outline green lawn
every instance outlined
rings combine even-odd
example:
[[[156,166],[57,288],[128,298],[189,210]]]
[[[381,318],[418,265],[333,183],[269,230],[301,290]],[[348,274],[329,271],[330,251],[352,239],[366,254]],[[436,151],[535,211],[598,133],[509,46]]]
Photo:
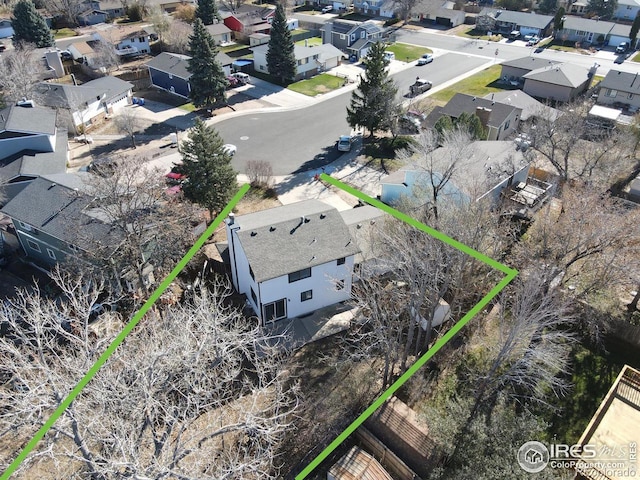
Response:
[[[635,62],[640,62],[640,52],[638,53],[634,56],[633,56],[631,60]]]
[[[62,28],[60,29],[54,30],[54,37],[55,39],[59,39],[76,36],[77,35],[75,31],[69,28]]]
[[[426,53],[432,53],[432,51],[428,48],[417,46],[401,43],[395,43],[389,46],[384,50],[394,52],[396,60],[403,61],[408,61],[410,62],[416,60]]]
[[[457,93],[462,93],[477,96],[484,96],[489,93],[502,91],[505,89],[497,87],[497,81],[499,80],[501,71],[501,65],[494,65],[470,77],[464,79],[457,83],[430,96],[431,99],[438,101],[447,102]]]
[[[328,74],[320,74],[312,78],[296,82],[286,87],[292,90],[309,96],[314,96],[334,90],[343,86],[345,79],[343,78]]]
[[[312,37],[305,40],[302,40],[295,42],[295,45],[301,46],[305,46],[306,41],[308,46],[315,46],[322,45],[322,39],[319,37]]]
[[[228,46],[218,47],[221,52],[226,53],[227,53],[248,48],[248,45],[237,43],[235,44],[229,45]]]
[[[473,27],[468,29],[457,33],[458,36],[485,41],[491,41],[496,42],[500,41],[503,37],[502,35],[498,34],[490,36],[487,35],[483,32],[478,31]]]
[[[178,109],[179,108],[188,112],[192,112],[196,110],[196,107],[192,104],[194,103],[189,102],[181,105],[179,105]]]

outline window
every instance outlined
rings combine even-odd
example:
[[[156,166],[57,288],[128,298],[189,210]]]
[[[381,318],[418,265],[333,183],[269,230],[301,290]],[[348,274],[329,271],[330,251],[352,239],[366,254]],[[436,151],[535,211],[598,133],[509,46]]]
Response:
[[[263,317],[265,322],[272,322],[281,319],[286,318],[286,299],[281,299],[274,302],[263,305]]]
[[[578,31],[577,30],[576,35],[582,36],[586,35],[586,31]]]
[[[292,283],[300,280],[303,279],[311,277],[311,268],[306,268],[289,274],[288,279],[289,283]]]
[[[50,258],[54,260],[56,260],[56,256],[54,251],[51,249],[47,248],[47,253]]]
[[[173,79],[173,75],[170,73],[169,72],[168,76],[171,81]]]
[[[140,43],[144,43],[145,41],[145,37],[139,37],[138,40]]]
[[[255,292],[252,287],[250,288],[251,292],[251,296],[255,305],[257,305],[257,296]]]
[[[361,38],[365,38],[366,37],[366,33],[367,32],[363,31],[361,33]]]
[[[312,299],[312,290],[306,290],[308,291],[301,292],[301,302],[307,301],[311,299]]]
[[[338,258],[337,261],[337,265],[344,265],[346,260],[345,257],[341,257],[343,258]]]
[[[30,240],[27,240],[28,247],[35,251],[40,252],[41,252],[40,246],[36,243]]]
[[[259,69],[263,71],[266,71],[266,69],[265,65],[261,65],[263,64],[259,65]]]
[[[340,38],[341,40],[345,40],[346,39],[346,35],[344,34],[340,34]]]
[[[32,231],[32,227],[28,224],[23,222],[19,222],[20,225],[23,230],[30,232]]]
[[[355,37],[355,33],[351,35],[351,40],[354,41],[355,41],[356,35]]]
[[[335,283],[335,287],[337,291],[343,290],[345,286],[345,280],[343,279],[339,280],[338,279]]]
[[[605,96],[613,98],[617,96],[617,90],[609,89],[607,89],[606,93],[605,91]]]
[[[255,282],[255,276],[253,271],[250,265],[249,266],[249,272],[251,277]]]

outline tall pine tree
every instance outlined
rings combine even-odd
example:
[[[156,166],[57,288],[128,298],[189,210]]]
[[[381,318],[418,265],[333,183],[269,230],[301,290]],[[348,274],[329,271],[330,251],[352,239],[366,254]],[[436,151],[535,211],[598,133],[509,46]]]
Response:
[[[637,36],[640,29],[640,12],[639,12],[634,19],[633,23],[632,23],[629,36],[630,38],[630,44],[632,49],[635,49],[636,45]]]
[[[389,77],[387,69],[389,61],[385,56],[385,45],[378,41],[370,49],[366,59],[365,73],[361,78],[358,88],[353,91],[350,104],[347,108],[347,118],[349,125],[354,128],[365,127],[373,138],[376,130],[384,130],[389,129],[397,112],[395,97],[397,93],[397,87]]]
[[[294,43],[287,25],[286,14],[282,3],[278,3],[272,23],[268,49],[266,57],[268,70],[269,74],[278,79],[282,85],[290,83],[294,80],[296,73],[296,62],[294,52]]]
[[[193,31],[190,40],[190,58],[187,69],[192,74],[189,80],[191,87],[190,96],[194,105],[199,108],[209,106],[225,100],[225,91],[228,84],[224,71],[216,58],[218,51],[213,38],[208,32],[200,19],[196,18]]]
[[[216,0],[198,0],[198,5],[195,13],[196,17],[203,21],[203,25],[209,25],[213,24],[216,19],[220,19],[216,2]]]
[[[223,149],[223,140],[214,128],[205,124],[201,119],[196,119],[195,125],[189,134],[189,138],[181,146],[183,162],[178,168],[178,172],[187,176],[187,180],[183,185],[182,190],[186,198],[206,208],[212,220],[215,214],[222,210],[237,190],[236,174],[231,165],[231,156]]]
[[[31,0],[20,0],[15,6],[13,10],[13,15],[11,19],[14,32],[13,40],[14,44],[27,43],[34,43],[38,48],[54,46],[54,38],[45,20],[37,11]]]

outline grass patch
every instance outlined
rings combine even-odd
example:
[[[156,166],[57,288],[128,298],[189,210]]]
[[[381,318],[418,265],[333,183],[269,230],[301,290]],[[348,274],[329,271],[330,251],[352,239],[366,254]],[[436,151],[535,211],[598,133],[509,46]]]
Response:
[[[636,54],[636,55],[632,57],[631,61],[638,62],[640,62],[640,52]]]
[[[184,110],[188,112],[193,112],[197,110],[193,103],[189,102],[178,106],[178,108]]]
[[[233,52],[239,50],[247,49],[249,48],[246,44],[237,43],[235,44],[218,47],[221,52],[226,53]]]
[[[313,37],[295,42],[295,45],[301,46],[305,46],[305,42],[307,42],[306,45],[311,47],[312,46],[317,46],[322,45],[322,39],[319,37]]]
[[[500,78],[501,69],[501,65],[494,65],[445,89],[439,91],[430,96],[431,100],[447,102],[457,93],[463,93],[475,96],[484,96],[490,93],[506,90],[497,86]]]
[[[405,61],[412,61],[416,60],[426,53],[432,53],[432,50],[428,48],[411,45],[402,43],[395,43],[386,47],[386,51],[390,51],[395,54],[396,60]]]
[[[303,34],[308,32],[308,30],[302,28],[298,28],[291,31],[291,35],[294,36],[299,34]]]
[[[604,76],[596,75],[592,78],[592,80],[589,88],[592,88],[599,84],[605,77]]]
[[[77,36],[77,33],[73,30],[69,28],[59,28],[61,29],[54,30],[54,38],[57,39],[67,38],[70,37]]]
[[[462,37],[469,38],[477,40],[487,41],[498,42],[504,38],[501,34],[497,34],[489,36],[484,32],[479,31],[472,27],[467,30],[458,32],[457,35]]]
[[[397,170],[402,165],[399,161],[395,159],[396,151],[407,148],[416,142],[412,136],[400,135],[395,138],[391,137],[375,137],[373,138],[365,137],[363,141],[363,152],[367,159],[366,165],[370,167],[381,171],[387,173]]]
[[[308,79],[296,82],[288,86],[290,90],[310,96],[314,96],[334,90],[343,86],[345,79],[329,74],[320,74]]]
[[[579,53],[581,51],[575,47],[575,42],[568,41],[564,42],[560,40],[552,40],[552,41],[544,45],[545,48],[560,51]]]

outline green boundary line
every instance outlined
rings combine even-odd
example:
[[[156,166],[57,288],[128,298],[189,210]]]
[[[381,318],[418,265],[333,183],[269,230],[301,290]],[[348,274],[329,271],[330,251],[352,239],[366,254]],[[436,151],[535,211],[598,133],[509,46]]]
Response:
[[[250,185],[243,185],[236,194],[189,250],[142,306],[84,376],[43,425],[1,476],[0,480],[8,480],[11,474],[15,471],[37,444],[96,374],[127,336],[132,331],[142,318],[196,253],[213,233],[218,226],[249,189]]]
[[[438,231],[400,212],[323,173],[320,178],[324,181],[353,195],[361,200],[430,235],[506,274],[504,278],[487,294],[460,320],[422,356],[397,380],[384,392],[327,447],[304,469],[294,479],[303,480],[342,443],[368,418],[451,339],[479,312],[517,276],[518,272],[457,241]]]

